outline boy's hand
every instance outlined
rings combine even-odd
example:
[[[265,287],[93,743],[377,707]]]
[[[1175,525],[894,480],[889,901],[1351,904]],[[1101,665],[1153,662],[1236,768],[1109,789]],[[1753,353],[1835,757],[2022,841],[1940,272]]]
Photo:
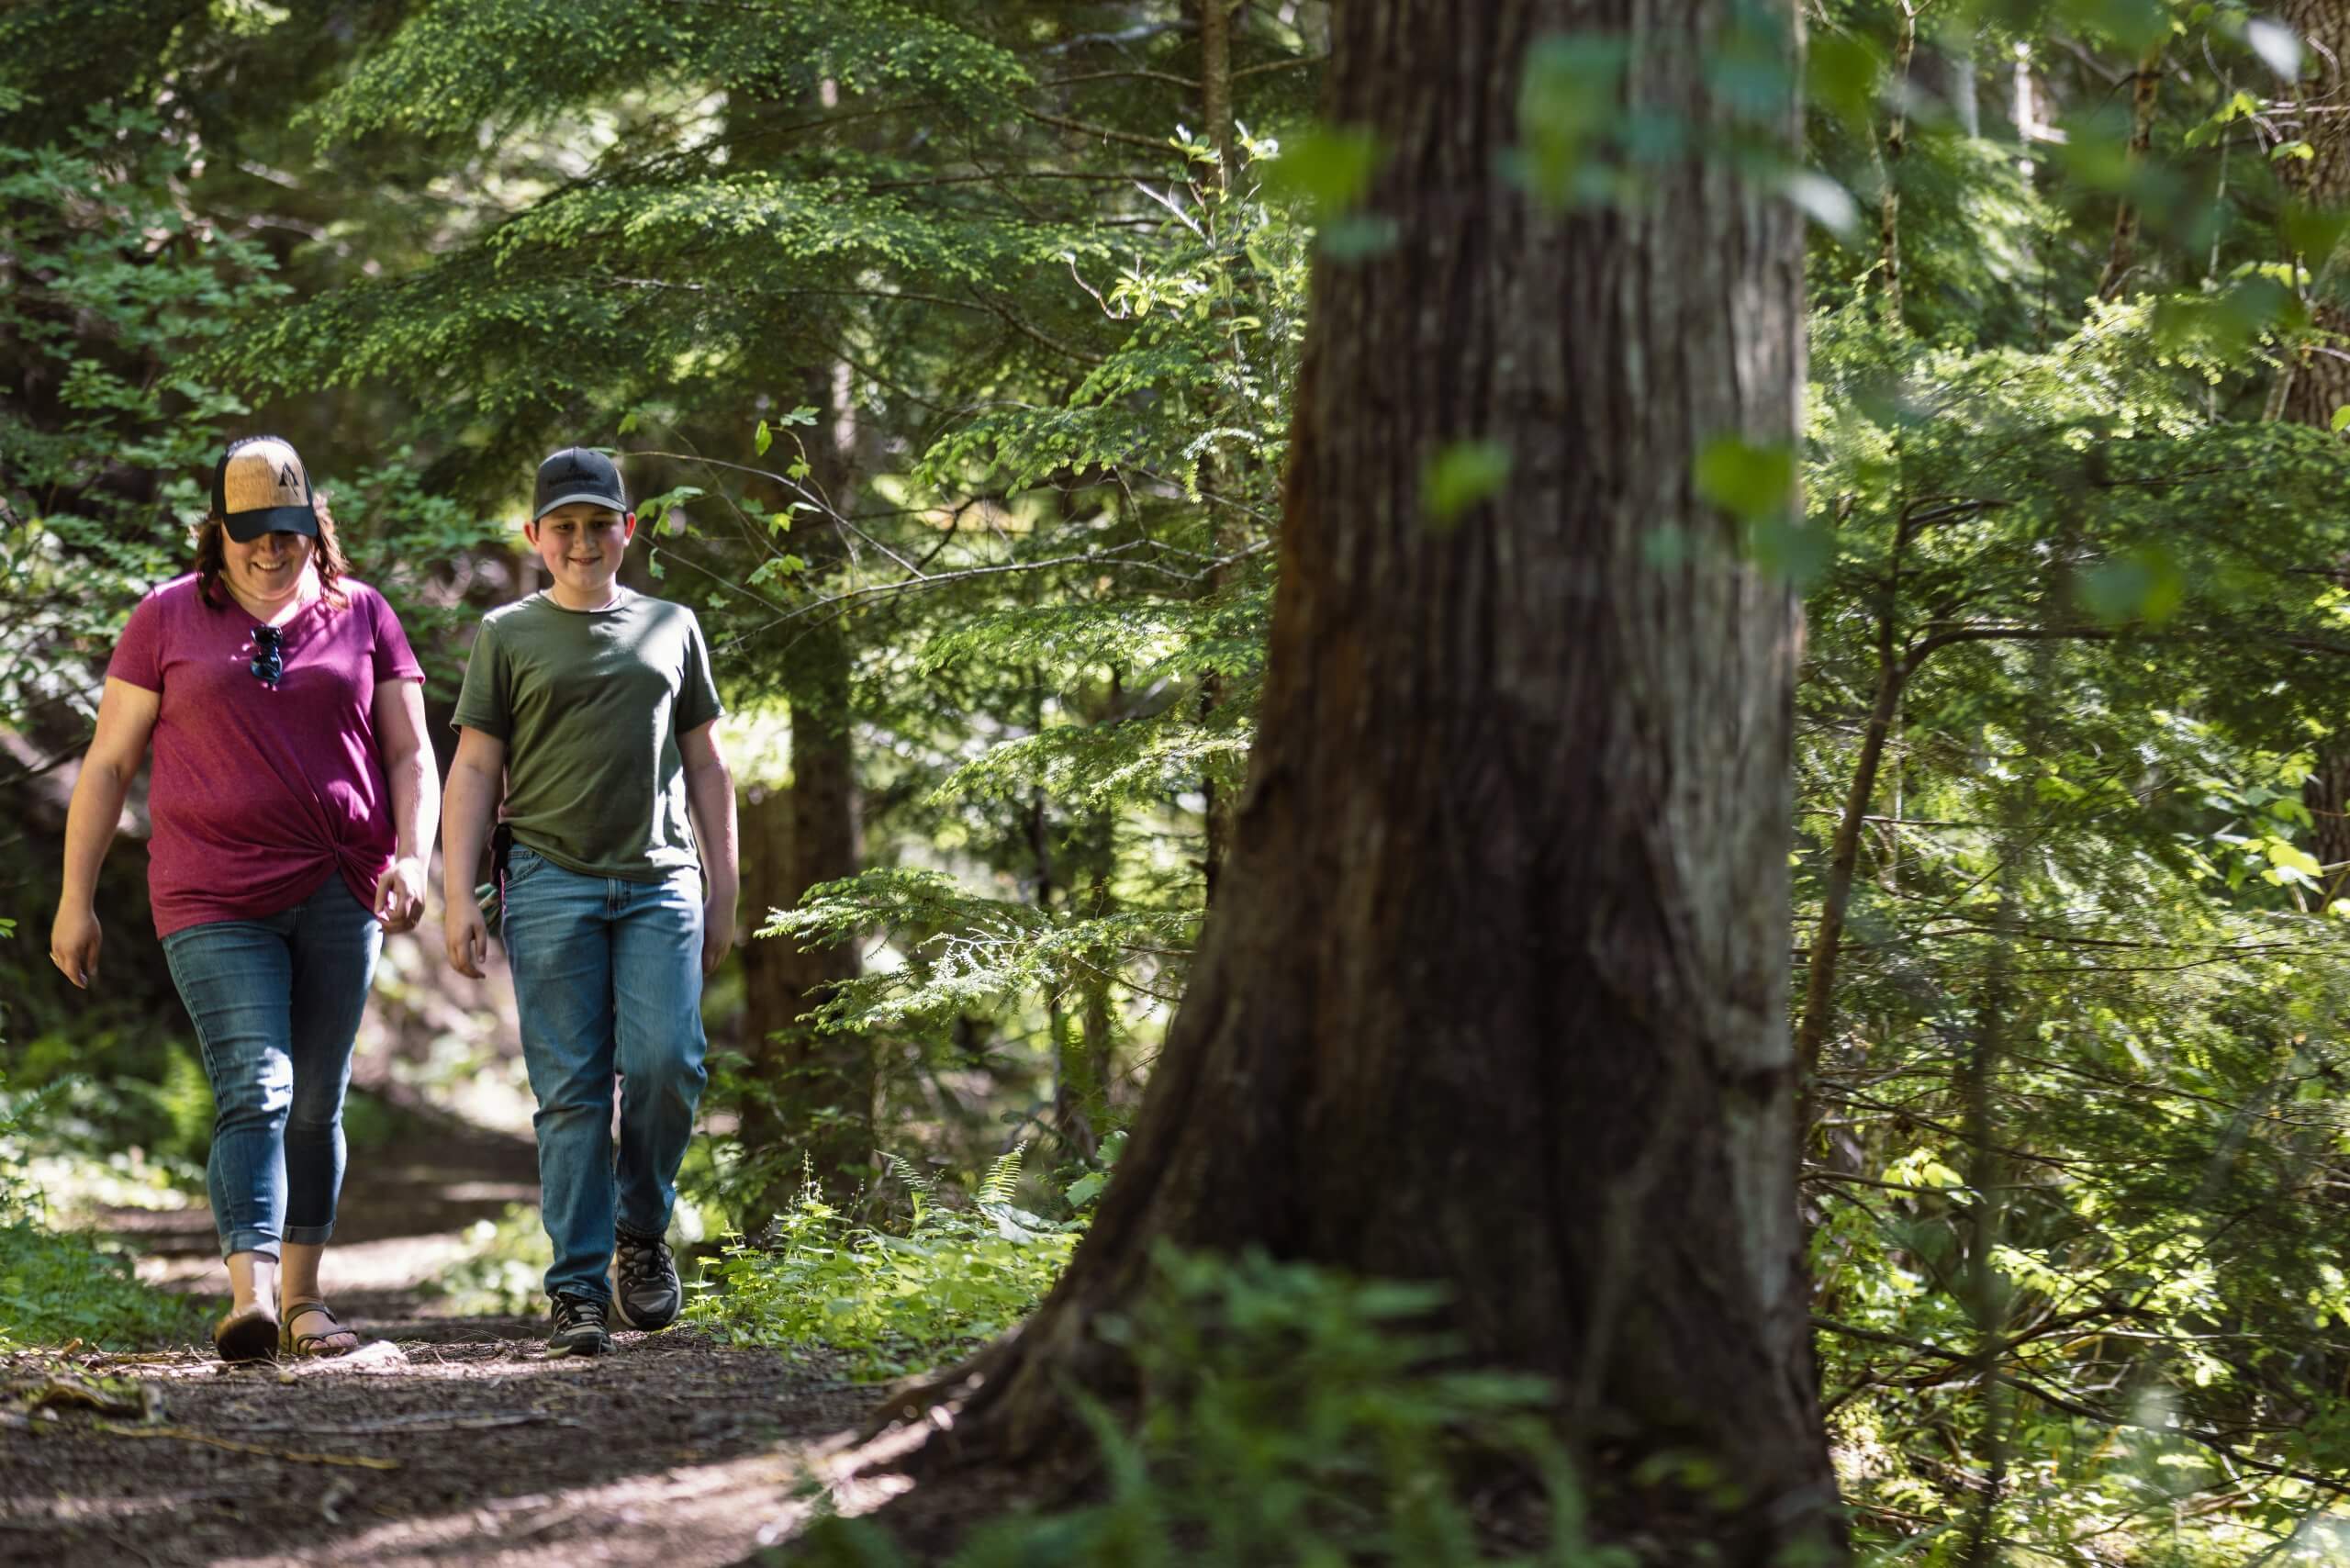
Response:
[[[93,909],[62,903],[53,923],[50,950],[51,961],[78,987],[86,989],[97,968],[102,941],[102,929]]]
[[[702,973],[707,976],[714,972],[732,948],[735,936],[736,895],[730,890],[722,895],[714,889],[705,904],[701,962]]]
[[[426,871],[421,858],[411,857],[396,859],[376,883],[372,905],[386,935],[413,930],[424,915]]]
[[[476,980],[484,978],[483,964],[487,960],[488,935],[479,906],[469,897],[448,900],[444,914],[444,938],[449,963],[462,974]]]

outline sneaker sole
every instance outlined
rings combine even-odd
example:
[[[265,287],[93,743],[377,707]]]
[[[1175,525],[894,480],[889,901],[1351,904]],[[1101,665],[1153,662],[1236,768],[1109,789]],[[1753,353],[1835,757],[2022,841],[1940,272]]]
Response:
[[[676,1321],[678,1312],[674,1308],[666,1316],[651,1321],[640,1319],[631,1309],[616,1290],[612,1301],[613,1309],[621,1321],[634,1330],[652,1332],[666,1328]]]
[[[603,1354],[610,1349],[610,1336],[599,1336],[592,1340],[565,1342],[560,1344],[550,1342],[547,1352],[552,1356],[592,1356]]]

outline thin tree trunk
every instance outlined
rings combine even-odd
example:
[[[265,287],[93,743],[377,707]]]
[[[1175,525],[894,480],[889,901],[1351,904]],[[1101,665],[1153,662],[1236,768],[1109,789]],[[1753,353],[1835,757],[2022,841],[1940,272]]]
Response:
[[[1108,1112],[1106,1089],[1114,1049],[1114,1016],[1110,988],[1117,955],[1096,948],[1087,950],[1073,981],[1078,1005],[1067,1033],[1058,1038],[1055,1125],[1062,1136],[1069,1154],[1090,1160],[1097,1151]],[[1069,912],[1073,918],[1098,919],[1110,913],[1109,881],[1115,857],[1115,815],[1106,809],[1089,812],[1071,834],[1071,877]]]
[[[1917,41],[1918,5],[1911,0],[1901,0],[1902,22],[1893,59],[1890,123],[1881,144],[1880,164],[1883,179],[1880,199],[1880,268],[1887,319],[1898,323],[1903,314],[1903,283],[1899,240],[1899,179],[1907,147],[1907,98]]]
[[[810,1015],[837,984],[861,972],[856,942],[799,944],[788,936],[755,944],[756,958],[746,954],[744,1036],[755,1091],[744,1104],[740,1134],[744,1146],[776,1173],[776,1181],[755,1198],[755,1215],[788,1204],[804,1161],[820,1187],[836,1203],[846,1203],[873,1173],[877,1084],[872,1044],[859,1033],[820,1030]],[[841,624],[833,621],[798,638],[791,672],[790,786],[746,812],[746,837],[757,846],[758,858],[746,857],[746,905],[755,912],[794,907],[812,885],[854,875],[861,867],[861,839],[851,725],[852,647]],[[811,376],[811,397],[824,415],[809,442],[811,476],[838,511],[850,512],[858,428],[843,366]],[[839,535],[828,519],[797,523],[792,543],[817,575],[840,555]]]
[[[1617,211],[1545,212],[1506,174],[1528,50],[1546,36],[1613,30],[1632,39],[1626,107],[1677,117],[1703,145],[1800,141],[1792,84],[1767,125],[1713,97],[1705,60],[1726,14],[1718,0],[1500,0],[1466,17],[1450,0],[1363,0],[1337,11],[1326,119],[1370,128],[1389,151],[1371,199],[1409,239],[1373,259],[1319,265],[1292,443],[1264,713],[1232,853],[1191,985],[1099,1218],[1058,1288],[1021,1334],[969,1369],[977,1385],[928,1460],[1031,1460],[1084,1441],[1068,1389],[1131,1393],[1124,1354],[1096,1331],[1146,1285],[1153,1247],[1241,1249],[1450,1285],[1460,1341],[1473,1359],[1554,1378],[1603,1521],[1649,1532],[1666,1560],[1745,1565],[1843,1558],[1811,1363],[1795,1185],[1797,1075],[1785,1022],[1791,693],[1801,633],[1790,590],[1738,555],[1733,523],[1693,498],[1692,461],[1714,439],[1794,443],[1802,376],[1801,229],[1785,205],[1700,153],[1651,174],[1654,198]],[[1515,456],[1503,491],[1442,530],[1420,513],[1422,465],[1451,441],[1496,440]],[[1737,1502],[1657,1506],[1628,1481],[1645,1458],[1700,1454]],[[1699,541],[1671,566],[1652,548],[1666,528]]]
[[[1202,108],[1207,137],[1217,152],[1217,188],[1229,193],[1238,168],[1232,93],[1231,33],[1232,0],[1195,0],[1202,44]],[[1217,558],[1231,559],[1246,541],[1240,514],[1232,509],[1239,469],[1219,442],[1212,442],[1203,461],[1210,500],[1210,534]],[[1233,792],[1211,770],[1203,778],[1203,902],[1214,905],[1231,842],[1236,802]],[[1223,672],[1211,669],[1202,678],[1197,717],[1206,726],[1227,698]],[[1230,589],[1236,573],[1228,566],[1211,570],[1203,588],[1211,602]],[[1213,429],[1229,428],[1237,419],[1229,398],[1214,397],[1208,421]],[[1228,342],[1218,357],[1227,364],[1238,349]],[[1243,275],[1235,279],[1234,300],[1248,286]],[[1221,224],[1225,217],[1221,208],[1212,208],[1209,222]],[[1226,267],[1238,272],[1239,265],[1227,260]]]
[[[1915,516],[1914,509],[1904,508],[1880,592],[1876,633],[1876,686],[1853,776],[1831,846],[1819,916],[1807,966],[1805,997],[1796,1032],[1796,1053],[1806,1084],[1815,1078],[1834,1013],[1834,989],[1841,938],[1865,821],[1903,690],[1915,665],[1900,641],[1901,577]]]
[[[2149,153],[2165,47],[2158,43],[2148,50],[2140,62],[2134,79],[2132,100],[2132,129],[2129,145],[2129,159],[2133,166],[2143,165]],[[2118,207],[2109,257],[2098,285],[2098,297],[2109,299],[2117,296],[2134,263],[2135,243],[2140,226],[2140,212],[2135,203],[2124,198]]]
[[[1232,98],[1231,24],[1235,0],[1195,0],[1201,37],[1203,106],[1207,134],[1217,153],[1219,184],[1229,190],[1237,164]]]
[[[2304,75],[2299,89],[2298,131],[2312,149],[2311,159],[2286,159],[2280,166],[2301,201],[2324,210],[2339,210],[2350,197],[2350,75],[2344,73],[2344,50],[2350,50],[2350,4],[2343,0],[2291,0],[2280,7],[2284,19],[2305,39]],[[2336,300],[2344,259],[2336,255],[2299,257],[2315,279],[2312,318],[2334,352],[2308,347],[2282,372],[2272,404],[2279,417],[2326,430],[2338,409],[2350,405],[2350,360],[2342,356],[2341,344],[2350,339],[2350,317]],[[2312,773],[2304,784],[2304,802],[2312,813],[2311,851],[2323,866],[2350,861],[2350,737],[2337,732],[2321,743]]]

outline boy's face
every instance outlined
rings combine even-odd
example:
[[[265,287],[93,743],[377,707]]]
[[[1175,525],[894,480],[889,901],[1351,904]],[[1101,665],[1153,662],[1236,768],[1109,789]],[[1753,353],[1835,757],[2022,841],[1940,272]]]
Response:
[[[609,591],[634,531],[634,518],[586,502],[575,502],[554,509],[525,531],[554,580],[576,592],[600,595]]]

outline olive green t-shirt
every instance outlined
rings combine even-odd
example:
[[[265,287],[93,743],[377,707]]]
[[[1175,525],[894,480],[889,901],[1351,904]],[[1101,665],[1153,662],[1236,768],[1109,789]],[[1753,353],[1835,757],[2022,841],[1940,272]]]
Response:
[[[621,588],[615,605],[593,611],[568,610],[543,591],[487,614],[474,644],[453,722],[502,740],[508,752],[504,816],[516,841],[575,873],[651,882],[699,863],[691,828],[678,737],[719,717],[723,711],[711,674],[709,649],[693,612],[683,606]]]

